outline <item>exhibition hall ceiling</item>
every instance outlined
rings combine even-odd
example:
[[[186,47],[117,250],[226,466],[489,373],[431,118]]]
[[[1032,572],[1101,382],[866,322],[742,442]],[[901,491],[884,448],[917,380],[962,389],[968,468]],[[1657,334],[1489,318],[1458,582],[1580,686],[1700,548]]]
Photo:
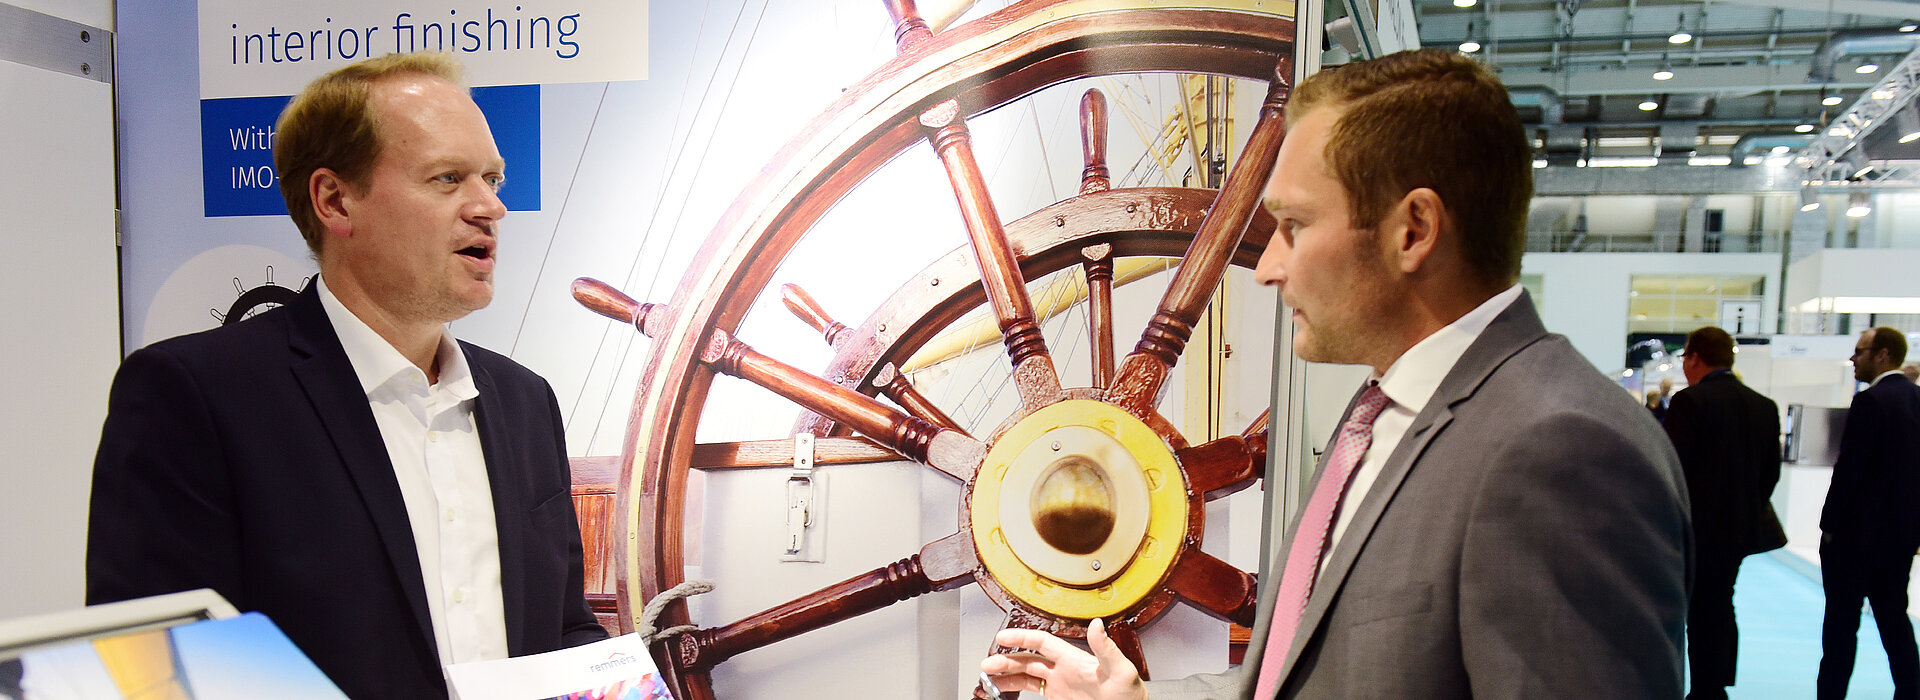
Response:
[[[1415,0],[1420,39],[1425,47],[1469,50],[1497,69],[1514,92],[1524,120],[1537,128],[1541,146],[1557,137],[1565,148],[1579,147],[1586,155],[1639,156],[1725,156],[1743,135],[1787,136],[1819,129],[1861,98],[1920,43],[1920,2],[1896,0]]]

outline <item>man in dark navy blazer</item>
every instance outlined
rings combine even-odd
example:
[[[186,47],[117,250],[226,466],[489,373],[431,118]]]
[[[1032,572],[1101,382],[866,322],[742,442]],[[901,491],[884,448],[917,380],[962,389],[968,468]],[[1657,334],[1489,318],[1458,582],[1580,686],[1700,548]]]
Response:
[[[490,302],[504,165],[483,117],[459,82],[458,65],[443,55],[387,56],[349,66],[318,79],[290,104],[277,126],[276,164],[289,210],[316,256],[322,274],[294,302],[244,322],[151,345],[129,356],[116,376],[95,467],[87,560],[89,604],[210,586],[241,609],[265,612],[348,695],[355,698],[446,698],[443,664],[542,652],[605,638],[584,600],[581,548],[558,405],[546,381],[503,356],[455,340],[445,325]]]
[[[1769,500],[1780,476],[1780,420],[1776,403],[1745,385],[1731,370],[1735,360],[1735,340],[1724,330],[1710,325],[1689,333],[1681,366],[1689,386],[1672,395],[1664,426],[1679,456],[1686,482],[1695,536],[1695,579],[1689,600],[1687,634],[1691,700],[1724,700],[1735,681],[1738,633],[1733,600],[1735,580],[1744,557],[1786,545],[1786,537]]]
[[[1920,492],[1920,389],[1899,371],[1907,351],[1906,337],[1896,329],[1880,327],[1863,332],[1852,357],[1855,379],[1872,385],[1855,395],[1847,414],[1838,455],[1820,522],[1823,533],[1820,551],[1826,606],[1817,690],[1820,700],[1843,698],[1852,673],[1863,600],[1870,603],[1890,664],[1897,700],[1920,698],[1920,657],[1907,611],[1909,577],[1916,549],[1920,544]]]

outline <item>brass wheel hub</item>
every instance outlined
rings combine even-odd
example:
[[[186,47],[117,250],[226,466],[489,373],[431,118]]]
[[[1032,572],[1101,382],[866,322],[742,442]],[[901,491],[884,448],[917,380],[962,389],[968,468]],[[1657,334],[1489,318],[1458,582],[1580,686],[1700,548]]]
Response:
[[[1171,566],[1188,523],[1188,500],[1181,470],[1161,436],[1141,420],[1108,403],[1073,398],[1047,406],[1018,421],[994,442],[976,479],[970,504],[973,538],[982,563],[1012,596],[1042,611],[1069,618],[1091,619],[1120,613],[1155,592]]]

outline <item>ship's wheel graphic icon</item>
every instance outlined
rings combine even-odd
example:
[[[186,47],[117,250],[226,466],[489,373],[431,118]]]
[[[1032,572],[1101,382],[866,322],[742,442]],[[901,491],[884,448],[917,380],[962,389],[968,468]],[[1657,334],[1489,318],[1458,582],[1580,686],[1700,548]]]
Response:
[[[294,301],[305,288],[312,283],[313,275],[303,278],[297,289],[275,284],[273,278],[274,269],[270,265],[266,267],[265,281],[260,285],[248,289],[238,277],[232,279],[238,297],[223,314],[218,308],[208,310],[223,325],[230,325],[271,309]]]

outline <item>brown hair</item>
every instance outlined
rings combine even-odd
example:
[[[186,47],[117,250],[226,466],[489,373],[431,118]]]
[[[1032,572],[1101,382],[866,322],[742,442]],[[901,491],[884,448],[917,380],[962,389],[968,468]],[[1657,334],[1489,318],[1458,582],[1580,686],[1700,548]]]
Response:
[[[1684,352],[1688,355],[1697,357],[1709,367],[1726,368],[1733,366],[1735,358],[1735,341],[1724,329],[1707,325],[1688,334]]]
[[[322,76],[306,86],[282,112],[277,122],[273,156],[281,192],[288,210],[310,249],[319,255],[325,230],[314,210],[308,188],[313,172],[328,167],[358,189],[381,152],[377,116],[369,103],[370,86],[384,78],[401,75],[428,75],[463,85],[460,64],[448,53],[390,54],[354,63]]]
[[[1882,326],[1870,329],[1869,352],[1876,352],[1884,350],[1888,352],[1891,365],[1896,369],[1903,364],[1907,353],[1908,345],[1905,334],[1896,329]]]
[[[1525,241],[1525,220],[1533,191],[1532,150],[1505,87],[1481,63],[1455,53],[1432,48],[1392,54],[1371,60],[1329,68],[1303,81],[1286,107],[1289,125],[1318,107],[1342,109],[1323,154],[1333,174],[1348,194],[1354,227],[1374,227],[1407,192],[1425,187],[1438,194],[1458,234],[1462,258],[1483,284],[1505,287],[1518,278]]]

